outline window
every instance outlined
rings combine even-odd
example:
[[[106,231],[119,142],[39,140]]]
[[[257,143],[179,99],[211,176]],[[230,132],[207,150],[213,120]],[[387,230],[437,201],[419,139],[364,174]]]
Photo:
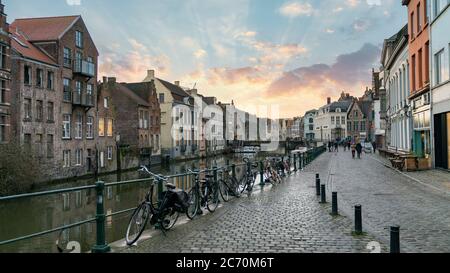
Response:
[[[82,114],[77,114],[76,118],[75,127],[75,139],[82,139],[82,134],[83,118]]]
[[[354,131],[359,131],[359,125],[357,121],[355,121],[354,124]]]
[[[54,103],[52,102],[48,102],[47,105],[47,121],[50,122],[54,122]]]
[[[47,74],[47,89],[52,90],[54,89],[54,72],[49,71]]]
[[[354,117],[356,117],[356,119],[359,115],[357,110],[355,110],[354,113]]]
[[[104,158],[104,153],[103,151],[99,153],[99,164],[100,168],[104,168],[105,167]]]
[[[32,118],[32,110],[31,106],[32,104],[31,99],[24,99],[24,119],[27,120],[31,120]]]
[[[93,85],[91,84],[87,84],[86,95],[87,93],[87,101],[86,101],[88,105],[92,105],[94,104],[93,101]]]
[[[411,13],[410,17],[410,21],[411,31],[410,29],[411,35],[411,40],[415,38],[414,35],[415,34],[414,31],[414,13],[415,12]]]
[[[310,117],[309,122],[309,123],[313,123],[314,122],[312,117],[311,119]]]
[[[30,153],[31,151],[31,134],[24,134],[24,148],[26,153]]]
[[[36,121],[42,121],[43,119],[43,102],[41,100],[37,100],[36,103]]]
[[[71,152],[70,150],[67,150],[63,151],[63,167],[66,168],[70,167],[70,162]]]
[[[5,69],[6,67],[7,49],[7,47],[3,45],[0,45],[0,69]]]
[[[37,69],[36,72],[36,85],[37,87],[41,87],[42,89],[44,82],[44,74],[42,69]]]
[[[6,140],[6,117],[4,116],[0,116],[0,143],[5,142]]]
[[[32,74],[31,67],[29,66],[25,66],[24,69],[24,84],[27,85],[31,85],[32,78]]]
[[[341,122],[344,126],[346,122],[346,117],[341,117],[341,121],[343,122]]]
[[[6,89],[6,81],[4,80],[0,80],[0,104],[3,103],[7,103],[6,94],[7,90]]]
[[[108,119],[107,130],[107,135],[108,137],[112,137],[113,135],[113,121],[112,119]]]
[[[416,57],[414,54],[412,57],[412,68],[411,72],[412,78],[412,87],[411,91],[415,91],[416,89]]]
[[[331,118],[331,124],[335,124],[335,118],[333,115]]]
[[[142,129],[143,129],[144,125],[144,111],[140,110],[139,113],[139,128]]]
[[[435,84],[438,85],[443,82],[444,77],[445,79],[444,70],[445,70],[443,66],[444,65],[443,62],[444,50],[441,50],[441,51],[435,54],[435,77]]]
[[[82,53],[80,52],[76,52],[75,57],[75,69],[78,71],[82,71]]]
[[[149,113],[148,111],[144,111],[144,129],[148,129],[149,127]]]
[[[63,131],[62,138],[65,139],[70,139],[71,137],[71,115],[67,114],[64,114],[63,117]]]
[[[109,98],[105,97],[104,100],[104,108],[108,109],[109,105]]]
[[[422,58],[423,58],[422,50],[421,48],[418,52],[418,76],[419,84],[419,88],[422,88],[423,86],[422,69],[423,71],[422,60],[423,62]]]
[[[53,148],[54,142],[54,136],[50,134],[48,135],[47,136],[47,157],[49,158],[53,158],[54,156],[54,146]]]
[[[42,157],[42,152],[43,152],[42,148],[42,144],[43,138],[42,134],[37,134],[36,136],[36,140],[35,144],[36,150],[35,149],[36,154],[38,157]]]
[[[159,96],[159,103],[162,103],[160,104],[165,103],[165,98],[164,93],[160,93]]]
[[[422,23],[421,19],[422,21],[421,14],[421,8],[420,1],[417,6],[417,30],[419,33],[422,29]]]
[[[66,102],[71,102],[71,80],[66,78],[65,78],[63,80],[63,92],[64,92],[63,96],[63,100]]]
[[[366,129],[366,122],[365,121],[361,121],[361,131],[365,131]]]
[[[337,117],[336,120],[336,125],[340,125],[341,124],[341,120],[340,117]]]
[[[105,120],[104,118],[100,118],[99,121],[99,135],[100,137],[104,137],[105,135]]]
[[[75,39],[75,43],[78,48],[83,48],[83,33],[79,31],[76,31],[75,36],[76,36]]]
[[[425,72],[426,70],[425,77],[425,83],[429,83],[429,53],[430,55],[429,48],[429,43],[428,41],[425,45],[425,52],[424,56],[425,60],[424,62],[425,66]]]
[[[82,149],[78,149],[75,151],[76,161],[76,166],[82,166],[83,156],[83,151]]]
[[[90,116],[88,116],[87,119],[87,126],[86,130],[87,130],[86,136],[88,139],[92,139],[93,137],[93,126],[94,118]]]
[[[77,95],[81,95],[82,89],[82,83],[80,81],[76,81],[75,86],[75,91],[79,94]]]
[[[434,17],[437,17],[447,5],[448,4],[448,0],[434,0]]]
[[[110,146],[108,147],[107,148],[107,154],[108,160],[113,160],[113,148],[114,147]]]
[[[347,124],[347,130],[350,131],[352,130],[352,123],[349,121]]]
[[[64,57],[64,66],[70,68],[71,68],[72,62],[72,52],[70,48],[68,48],[64,47],[63,54],[64,54],[63,59]]]

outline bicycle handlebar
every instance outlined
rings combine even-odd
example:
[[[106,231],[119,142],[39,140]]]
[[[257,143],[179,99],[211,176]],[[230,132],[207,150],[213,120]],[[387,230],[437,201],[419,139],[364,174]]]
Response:
[[[141,166],[141,169],[139,169],[139,172],[145,172],[150,175],[154,177],[159,181],[167,181],[169,180],[165,177],[164,176],[152,173],[146,166]]]

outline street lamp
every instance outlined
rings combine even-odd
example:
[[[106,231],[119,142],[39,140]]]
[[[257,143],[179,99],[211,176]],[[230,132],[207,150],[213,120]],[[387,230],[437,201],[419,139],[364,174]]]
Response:
[[[405,104],[403,109],[406,116],[406,117],[410,117],[409,112],[409,108],[411,107],[407,104]]]

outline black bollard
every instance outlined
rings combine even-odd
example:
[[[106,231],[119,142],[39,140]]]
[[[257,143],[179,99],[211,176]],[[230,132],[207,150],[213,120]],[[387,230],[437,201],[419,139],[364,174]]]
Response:
[[[326,185],[321,185],[321,203],[324,204],[326,203]]]
[[[396,254],[400,253],[400,227],[398,226],[394,226],[390,227],[390,253],[394,253]]]
[[[316,179],[316,192],[317,196],[320,196],[321,194],[321,181],[318,177],[318,179]]]
[[[360,235],[363,233],[362,226],[362,206],[360,205],[356,205],[355,208],[355,233],[359,235]]]
[[[316,175],[316,179],[319,179],[320,178],[320,174],[318,172]]]
[[[338,214],[338,197],[337,192],[333,192],[332,195],[332,214],[333,216],[337,216]]]

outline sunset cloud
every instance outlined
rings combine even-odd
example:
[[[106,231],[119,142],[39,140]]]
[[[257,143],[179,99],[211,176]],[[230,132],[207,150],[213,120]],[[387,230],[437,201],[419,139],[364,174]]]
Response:
[[[314,10],[311,4],[309,3],[293,2],[292,2],[284,4],[281,8],[280,6],[279,12],[283,15],[287,17],[295,17],[303,15],[306,16],[310,16],[313,14]]]

